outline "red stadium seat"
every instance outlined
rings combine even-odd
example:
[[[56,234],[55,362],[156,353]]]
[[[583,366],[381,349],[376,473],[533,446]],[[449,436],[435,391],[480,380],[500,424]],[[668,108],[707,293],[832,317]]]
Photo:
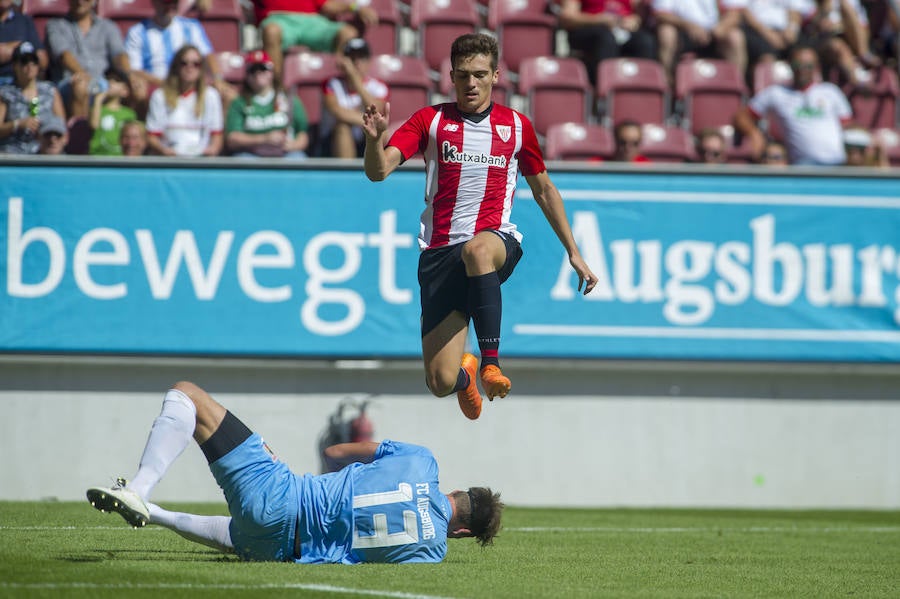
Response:
[[[417,55],[423,59],[430,70],[437,71],[443,59],[448,53],[453,41],[459,36],[468,33],[474,33],[479,24],[479,17],[475,0],[411,0],[410,27],[417,32],[418,42]]]
[[[117,25],[121,32],[124,39],[129,29],[136,24],[154,15],[154,9],[152,0],[99,0],[97,7],[97,15],[111,20]]]
[[[868,129],[892,128],[897,125],[897,101],[900,96],[900,86],[896,72],[887,66],[883,66],[867,72],[867,78],[863,80],[864,85],[858,86],[847,86],[844,90],[853,110],[854,120],[857,124]]]
[[[568,122],[554,124],[548,129],[545,141],[545,158],[549,160],[602,160],[609,159],[613,154],[615,148],[613,136],[609,129],[600,125]]]
[[[239,52],[223,51],[225,52],[214,52],[209,56],[210,60],[215,61],[219,68],[219,71],[227,82],[239,86],[242,84],[245,74],[245,58],[243,54]]]
[[[42,41],[46,41],[46,24],[50,19],[63,17],[67,15],[69,10],[69,0],[22,0],[22,12],[32,17],[34,22],[39,36]]]
[[[693,59],[680,62],[676,68],[676,99],[680,106],[680,113],[683,119],[683,124],[695,134],[707,127],[719,127],[731,123],[735,113],[746,101],[747,92],[742,73],[734,64],[724,60]]]
[[[363,36],[369,44],[372,54],[398,54],[400,31],[404,25],[404,19],[400,9],[400,3],[393,0],[360,0],[357,5],[372,8],[378,16],[380,22],[373,26],[366,26]],[[340,21],[352,22],[356,20],[356,15],[341,16]]]
[[[488,28],[496,33],[500,49],[500,54],[510,69],[517,73],[524,58],[553,55],[554,51],[557,19],[549,13],[547,0],[490,0],[488,15]]]
[[[209,10],[202,12],[197,11],[192,0],[180,0],[179,11],[183,16],[199,20],[203,26],[214,50],[218,52],[228,51],[233,52],[240,52],[242,48],[242,37],[244,21],[244,13],[239,0],[212,0]]]
[[[770,61],[768,62],[758,62],[755,66],[753,72],[753,91],[754,95],[768,87],[776,84],[790,86],[793,81],[793,74],[790,65],[785,61]]]
[[[514,86],[505,63],[501,60],[498,65],[499,75],[498,82],[494,85],[492,98],[496,103],[507,105],[509,100],[513,93]],[[439,76],[438,91],[443,95],[448,97],[451,102],[456,100],[455,89],[451,80],[450,73],[452,68],[449,55],[443,60],[438,74]]]
[[[519,73],[519,91],[528,97],[529,113],[538,135],[545,135],[551,125],[563,122],[587,122],[591,104],[591,89],[585,66],[580,60],[575,58],[539,57],[523,59]]]
[[[660,63],[654,60],[629,58],[616,58],[602,61],[598,66],[596,93],[601,106],[601,113],[606,124],[615,125],[625,120],[629,120],[641,123],[663,124],[668,116],[669,90],[664,69]]]
[[[642,128],[642,141],[640,149],[641,153],[653,162],[683,162],[692,160],[695,155],[692,135],[683,128],[671,126],[662,126],[654,124],[645,124]]]
[[[386,83],[389,89],[390,117],[392,123],[404,121],[419,109],[429,105],[433,86],[427,66],[424,61],[416,57],[395,55],[379,55],[372,58],[370,69],[370,75]]]
[[[323,109],[322,104],[323,86],[326,81],[340,74],[334,54],[330,53],[320,53],[302,52],[285,55],[283,71],[283,83],[284,89],[298,96],[303,104],[308,118],[310,142],[311,149],[317,147],[318,137],[318,129]]]

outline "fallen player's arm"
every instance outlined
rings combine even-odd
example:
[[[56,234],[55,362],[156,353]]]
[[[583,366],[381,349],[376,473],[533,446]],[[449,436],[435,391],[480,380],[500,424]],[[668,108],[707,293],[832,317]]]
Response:
[[[325,456],[331,466],[336,466],[338,470],[351,463],[356,462],[368,463],[372,461],[375,453],[380,443],[370,441],[362,442],[343,443],[330,446],[324,450]]]

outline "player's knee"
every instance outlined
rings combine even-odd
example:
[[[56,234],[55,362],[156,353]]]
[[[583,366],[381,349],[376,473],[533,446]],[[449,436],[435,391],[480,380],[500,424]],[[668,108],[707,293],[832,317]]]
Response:
[[[485,266],[493,263],[492,248],[482,240],[477,238],[474,238],[464,244],[461,257],[463,261],[468,267]]]
[[[206,394],[201,387],[189,381],[179,381],[172,386],[172,389],[179,391],[192,400],[195,404]]]
[[[446,376],[443,372],[430,372],[426,374],[426,385],[431,392],[436,397],[444,397],[452,393],[457,379]]]

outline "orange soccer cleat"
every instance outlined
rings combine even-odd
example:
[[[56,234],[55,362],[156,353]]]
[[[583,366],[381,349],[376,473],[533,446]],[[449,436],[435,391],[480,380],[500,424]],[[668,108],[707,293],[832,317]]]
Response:
[[[490,400],[497,396],[502,398],[507,395],[511,387],[511,383],[508,377],[504,376],[499,367],[491,364],[483,367],[480,372],[482,387]]]
[[[461,367],[466,371],[469,376],[469,384],[465,389],[457,391],[458,402],[461,410],[466,417],[472,420],[476,419],[480,416],[482,405],[482,398],[477,388],[476,375],[478,360],[472,353],[464,353],[461,363]]]

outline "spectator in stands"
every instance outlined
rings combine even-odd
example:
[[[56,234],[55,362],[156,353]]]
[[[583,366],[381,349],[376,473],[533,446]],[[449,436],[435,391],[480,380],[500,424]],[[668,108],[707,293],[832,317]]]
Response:
[[[65,123],[63,119],[55,115],[50,115],[41,124],[39,131],[39,147],[38,154],[47,155],[62,155],[66,153],[65,149],[68,142],[68,131]]]
[[[202,73],[203,60],[200,52],[195,46],[186,45],[175,53],[163,86],[155,90],[151,96],[147,118],[148,144],[152,153],[168,156],[216,156],[220,154],[223,144],[223,117],[221,97],[215,89],[207,84]]]
[[[246,72],[241,93],[230,105],[226,121],[225,146],[232,155],[242,157],[270,157],[307,158],[306,150],[309,144],[308,123],[306,112],[298,97],[286,94],[274,80],[273,63],[263,49],[250,52],[246,59]]]
[[[51,67],[70,116],[88,118],[91,98],[108,87],[104,76],[105,71],[113,66],[123,72],[130,72],[129,60],[118,28],[111,20],[99,17],[94,10],[97,0],[70,0],[70,10],[65,18],[51,19],[47,25],[46,35],[52,62]]]
[[[262,36],[263,48],[272,59],[277,80],[281,81],[283,72],[283,50],[293,46],[304,46],[315,52],[334,52],[339,55],[346,42],[363,34],[365,27],[377,24],[379,16],[370,6],[361,6],[354,0],[254,0],[257,22]],[[337,21],[343,15],[354,15],[353,23]]]
[[[237,90],[224,80],[216,61],[210,58],[214,50],[203,26],[198,20],[178,16],[179,0],[153,0],[154,15],[131,27],[126,36],[124,45],[134,74],[155,87],[161,86],[165,77],[174,54],[183,46],[187,44],[194,45],[204,57],[204,65],[213,85],[224,99],[226,106],[237,94]]]
[[[368,75],[371,51],[365,40],[361,38],[353,38],[346,43],[338,63],[343,75],[328,80],[324,85],[323,100],[324,109],[319,131],[333,158],[356,158],[362,156],[365,146],[365,138],[362,128],[364,106],[374,105],[382,112],[390,94],[386,83]]]
[[[762,154],[766,141],[765,137],[756,125],[763,116],[771,116],[778,119],[785,133],[790,163],[809,165],[837,165],[845,163],[846,157],[842,142],[843,128],[851,123],[852,111],[846,96],[834,84],[820,81],[818,56],[813,48],[806,46],[796,46],[790,54],[794,85],[790,87],[778,84],[767,87],[751,99],[748,104],[738,111],[734,119],[735,129],[750,140],[756,158]]]
[[[14,79],[12,55],[18,45],[24,41],[30,42],[37,50],[40,71],[43,72],[48,67],[48,55],[39,36],[32,17],[21,13],[16,6],[16,0],[0,0],[0,85],[10,84]]]
[[[641,163],[651,162],[647,158],[640,153],[640,147],[643,139],[642,128],[639,122],[627,119],[620,122],[614,129],[614,135],[615,149],[610,161]]]
[[[123,156],[142,156],[146,154],[148,143],[148,138],[145,125],[140,121],[135,120],[124,122],[120,130],[119,143]]]
[[[843,140],[846,156],[845,165],[849,166],[888,167],[889,163],[887,153],[880,140],[874,139],[870,132],[863,128],[852,127],[845,130]]]
[[[759,163],[771,166],[787,166],[788,164],[787,150],[783,144],[774,140],[770,140],[766,142],[764,151],[760,158]]]
[[[645,25],[641,12],[647,12],[636,10],[642,3],[638,0],[562,0],[559,16],[559,27],[567,31],[570,48],[578,52],[586,67],[592,86],[596,85],[597,68],[600,62],[606,59],[622,56],[651,59],[655,59],[657,55],[656,42],[652,33]]]
[[[770,62],[775,60],[786,59],[791,48],[798,40],[801,22],[801,14],[796,8],[797,0],[738,0],[745,4],[743,11],[743,31],[746,39],[748,66],[748,73],[752,73],[754,66],[760,62]]]
[[[97,94],[91,109],[90,125],[93,132],[90,142],[89,151],[90,155],[120,155],[122,151],[119,142],[121,128],[124,123],[136,119],[136,113],[127,103],[131,95],[128,75],[114,69],[106,70],[105,77],[108,83],[108,89]]]
[[[700,131],[696,139],[695,149],[698,163],[709,164],[721,164],[726,162],[727,154],[727,142],[722,132],[715,128],[709,127]]]
[[[742,73],[746,72],[747,63],[745,38],[740,26],[741,20],[741,11],[737,8],[731,8],[728,2],[719,2],[715,0],[653,0],[653,9],[657,24],[657,32],[659,47],[659,58],[672,82],[674,82],[674,70],[679,56],[687,52],[694,53],[702,57],[723,58],[735,64]]]
[[[39,148],[39,132],[41,124],[53,115],[65,119],[65,114],[62,99],[52,83],[38,80],[38,74],[40,69],[38,51],[30,42],[23,42],[17,46],[12,55],[14,78],[12,83],[0,87],[0,153],[23,154],[36,154]]]
[[[804,20],[803,39],[804,43],[815,47],[822,57],[825,75],[830,75],[832,69],[838,69],[841,83],[863,84],[866,78],[860,73],[867,67],[877,66],[882,61],[870,52],[870,40],[868,16],[858,0],[796,0]]]

